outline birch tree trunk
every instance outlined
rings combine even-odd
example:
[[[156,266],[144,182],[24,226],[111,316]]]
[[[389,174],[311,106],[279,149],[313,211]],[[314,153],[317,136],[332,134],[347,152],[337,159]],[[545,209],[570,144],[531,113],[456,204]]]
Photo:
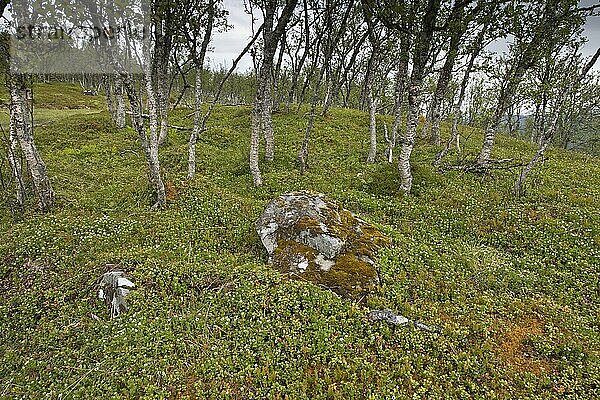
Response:
[[[489,161],[491,156],[491,152],[493,148],[495,139],[496,131],[500,123],[502,117],[508,105],[508,99],[500,98],[495,109],[493,116],[491,120],[487,125],[485,130],[483,144],[480,152],[476,161],[480,165],[485,166]]]
[[[375,163],[377,148],[376,125],[376,112],[377,102],[374,97],[373,84],[373,79],[379,54],[379,48],[380,44],[379,39],[375,33],[373,18],[371,14],[370,9],[363,4],[363,12],[367,27],[368,36],[371,47],[371,53],[367,64],[367,68],[364,85],[364,95],[368,103],[370,120],[370,146],[367,161],[369,163]]]
[[[422,81],[417,77],[413,77],[409,86],[408,103],[407,127],[405,136],[402,142],[402,146],[399,154],[398,165],[401,181],[400,189],[406,194],[410,193],[412,186],[412,174],[411,170],[410,159],[415,142],[418,118],[418,114],[420,106],[420,93]],[[413,76],[415,73],[413,70]]]
[[[271,75],[274,57],[277,47],[297,4],[298,0],[286,0],[285,4],[274,29],[273,27],[277,9],[277,0],[265,0],[264,7],[263,37],[264,41],[262,60],[257,75],[256,89],[251,117],[251,132],[249,158],[250,169],[255,187],[262,185],[262,179],[259,167],[259,141],[262,127],[265,143],[265,156],[267,160],[274,160],[274,136],[272,120]]]
[[[429,0],[423,18],[414,46],[413,57],[413,65],[408,92],[408,106],[407,129],[399,156],[398,165],[401,180],[400,189],[406,194],[410,193],[412,186],[412,174],[411,170],[410,159],[415,142],[418,118],[420,108],[422,84],[424,78],[425,70],[428,60],[436,22],[439,11],[440,0]]]
[[[376,117],[377,101],[374,97],[372,87],[372,85],[369,85],[368,92],[369,111],[370,119],[370,146],[368,155],[367,160],[368,163],[374,163],[375,161],[377,150],[377,136]]]
[[[14,127],[13,118],[10,118],[9,127],[9,135],[8,158],[12,174],[15,180],[15,202],[18,210],[21,211],[24,205],[25,193],[25,187],[23,177],[23,173],[21,161],[18,155],[18,138]]]
[[[202,87],[202,69],[196,71],[194,97],[195,101],[194,110],[194,122],[192,132],[188,141],[188,178],[192,180],[195,176],[196,170],[196,148],[197,140],[200,134],[201,120]]]
[[[154,187],[157,198],[155,203],[152,207],[152,209],[160,208],[166,204],[166,197],[165,188],[160,173],[160,165],[158,157],[158,120],[156,112],[156,101],[149,71],[146,71],[144,78],[145,87],[147,91],[150,120],[150,124],[149,135],[147,135],[142,113],[142,104],[134,85],[131,76],[126,73],[122,74],[123,85],[129,99],[131,110],[131,118],[133,127],[138,134],[139,140],[145,155],[149,170],[150,181]]]
[[[158,107],[153,85],[151,72],[147,71],[144,77],[147,97],[149,120],[148,161],[151,179],[154,184],[157,196],[157,200],[153,207],[154,208],[158,208],[164,206],[166,203],[166,196],[164,184],[160,175],[160,165],[158,157],[159,139]]]
[[[116,124],[119,129],[125,128],[126,124],[126,117],[124,96],[123,85],[121,76],[117,75],[114,82],[115,84],[114,88],[115,96],[115,102]]]
[[[481,166],[486,166],[490,159],[495,140],[496,132],[500,123],[502,118],[510,106],[515,93],[525,74],[531,65],[532,54],[524,54],[519,60],[517,64],[512,67],[508,72],[498,98],[493,116],[486,128],[482,147],[477,159],[476,163]],[[531,49],[527,49],[527,53],[531,53]]]
[[[196,147],[197,141],[202,129],[201,110],[203,92],[202,81],[202,76],[204,69],[204,60],[211,38],[215,16],[214,4],[208,7],[208,15],[207,24],[201,46],[199,55],[194,60],[196,67],[196,71],[194,97],[194,125],[188,141],[188,179],[194,179],[196,171]]]
[[[396,77],[394,96],[394,110],[393,108],[394,120],[391,127],[390,136],[388,140],[388,146],[386,151],[386,155],[389,163],[393,163],[393,152],[396,146],[398,131],[400,125],[402,113],[402,108],[404,101],[404,96],[406,88],[408,70],[409,52],[409,44],[407,35],[403,35],[401,41],[400,55]]]
[[[274,58],[279,40],[279,38],[274,36],[273,27],[275,14],[276,4],[271,2],[266,11],[263,33],[263,37],[264,43],[262,60],[257,81],[257,87],[261,92],[260,99],[262,103],[259,105],[260,117],[260,124],[265,142],[265,157],[267,161],[272,161],[274,157],[274,136],[272,120],[272,115],[271,76]]]
[[[34,189],[38,199],[39,208],[43,212],[48,212],[55,203],[54,192],[44,163],[35,144],[33,136],[33,128],[28,105],[25,95],[23,75],[7,74],[10,97],[10,114],[12,129],[12,136],[18,140],[30,173],[32,178]]]

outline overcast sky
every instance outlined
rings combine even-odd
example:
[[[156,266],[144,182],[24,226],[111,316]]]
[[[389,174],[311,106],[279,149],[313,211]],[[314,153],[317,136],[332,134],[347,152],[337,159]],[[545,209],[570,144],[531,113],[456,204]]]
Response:
[[[214,51],[209,56],[211,64],[216,67],[222,65],[228,68],[231,66],[232,62],[240,53],[252,37],[251,23],[251,19],[249,15],[244,12],[243,0],[224,0],[225,7],[229,12],[228,23],[234,26],[229,32],[215,34],[212,44]],[[589,17],[585,27],[584,35],[589,39],[583,49],[584,55],[589,56],[593,54],[600,45],[600,17]],[[238,65],[238,71],[247,71],[252,69],[252,62],[250,56],[246,55]],[[504,50],[506,46],[500,43],[495,45],[491,50],[498,51]],[[587,6],[597,3],[598,0],[584,0],[579,3]],[[595,69],[600,71],[600,64],[596,63]],[[257,25],[261,25],[259,20]]]
[[[225,33],[215,33],[212,43],[213,52],[208,55],[210,64],[215,67],[222,65],[226,68],[230,67],[234,59],[236,58],[252,37],[251,17],[244,11],[243,0],[224,0],[225,7],[229,12],[228,23],[234,27]],[[583,49],[584,55],[589,56],[593,54],[600,45],[600,16],[589,17],[585,26],[584,35],[589,39]],[[248,71],[252,69],[252,62],[250,56],[246,55],[240,62],[238,66],[238,71],[243,72]],[[503,51],[507,46],[500,41],[493,44],[490,50],[497,51]],[[580,1],[580,6],[589,6],[593,4],[597,4],[598,0],[584,0]],[[594,69],[600,72],[600,63],[597,63]],[[258,21],[258,25],[262,21]]]

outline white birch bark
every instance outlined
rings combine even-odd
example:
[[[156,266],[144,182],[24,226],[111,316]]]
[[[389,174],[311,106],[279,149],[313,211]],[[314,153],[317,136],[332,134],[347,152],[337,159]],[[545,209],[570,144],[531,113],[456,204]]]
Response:
[[[125,128],[126,124],[126,117],[124,95],[122,79],[120,76],[116,76],[115,81],[114,94],[115,92],[115,102],[116,124],[119,129]]]
[[[192,180],[195,176],[196,168],[196,144],[200,133],[201,125],[201,114],[202,92],[202,70],[196,72],[194,97],[195,101],[194,110],[194,125],[188,143],[188,178]]]
[[[268,0],[263,3],[264,16],[263,29],[263,37],[264,41],[262,58],[260,67],[258,68],[256,88],[252,113],[252,124],[249,157],[250,168],[255,187],[262,185],[262,179],[259,167],[259,143],[261,128],[265,139],[266,147],[265,155],[267,160],[273,160],[274,154],[274,137],[272,121],[271,71],[277,46],[292,15],[298,0],[286,0],[276,25],[273,30],[274,19],[277,14],[277,0]]]
[[[384,133],[384,137],[388,145],[385,155],[386,155],[386,159],[388,163],[392,163],[393,161],[393,152],[394,146],[393,141],[395,141],[395,137],[389,134],[386,122],[383,122]]]
[[[23,175],[21,161],[17,154],[18,150],[18,138],[14,128],[13,119],[10,117],[9,128],[9,146],[8,159],[12,174],[15,180],[15,200],[17,208],[21,210],[24,204],[25,192],[25,187],[23,179]]]
[[[152,81],[151,63],[148,61],[144,77],[147,98],[149,121],[149,132],[147,158],[151,179],[155,187],[157,197],[156,202],[153,206],[154,209],[166,205],[166,194],[164,184],[160,175],[160,165],[158,157],[159,139],[159,121],[157,100]]]
[[[373,92],[371,84],[368,89],[369,114],[370,118],[370,146],[368,155],[367,160],[368,163],[374,163],[375,161],[377,150],[377,138],[376,131],[377,133],[376,120],[376,115],[377,101],[378,100],[374,99]]]
[[[418,118],[421,82],[410,82],[408,101],[409,105],[407,120],[407,128],[400,152],[399,156],[398,165],[401,181],[400,189],[406,194],[410,193],[412,186],[412,174],[411,170],[410,159],[415,142]]]
[[[401,121],[402,109],[406,87],[408,71],[409,47],[408,39],[405,34],[401,40],[401,54],[399,60],[394,92],[394,106],[393,110],[394,118],[391,128],[389,139],[386,139],[388,144],[386,152],[388,162],[393,163],[393,152],[397,143],[398,133]]]
[[[54,204],[54,192],[48,175],[46,166],[41,157],[34,142],[32,121],[31,120],[29,110],[23,89],[24,85],[22,76],[12,74],[8,74],[8,83],[10,95],[10,117],[12,121],[13,134],[18,141],[30,172],[35,192],[38,198],[39,209],[43,212],[49,211]]]

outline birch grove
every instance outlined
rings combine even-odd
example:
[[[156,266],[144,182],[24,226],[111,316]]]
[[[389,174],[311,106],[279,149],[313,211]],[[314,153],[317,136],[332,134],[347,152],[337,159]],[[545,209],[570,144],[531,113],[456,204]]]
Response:
[[[8,125],[1,128],[15,207],[23,210],[31,187],[42,212],[50,211],[56,199],[46,164],[34,140],[35,111],[31,94],[35,83],[55,79],[80,83],[86,95],[94,95],[96,85],[102,88],[108,116],[122,133],[131,125],[142,150],[154,196],[151,207],[158,210],[168,204],[160,148],[172,149],[171,134],[186,132],[187,179],[197,178],[199,142],[210,135],[215,123],[213,112],[222,103],[250,106],[247,157],[253,187],[264,184],[260,161],[275,162],[277,133],[273,123],[273,113],[297,114],[302,123],[295,144],[298,175],[308,175],[315,156],[310,145],[335,108],[355,108],[364,113],[363,153],[360,157],[365,166],[383,160],[397,165],[395,176],[399,196],[413,193],[413,173],[415,148],[426,141],[433,154],[428,160],[440,173],[452,168],[486,175],[508,160],[494,160],[494,149],[499,133],[525,139],[538,146],[534,157],[521,168],[513,193],[522,196],[524,183],[552,144],[571,149],[597,149],[600,139],[597,133],[598,76],[591,65],[583,64],[584,26],[589,17],[598,13],[600,5],[584,5],[575,0],[499,1],[419,0],[407,3],[388,0],[253,0],[243,3],[252,31],[228,69],[216,70],[213,51],[220,47],[219,34],[233,28],[228,22],[230,4],[220,0],[150,1],[147,40],[136,42],[131,37],[121,43],[109,35],[95,37],[92,44],[107,50],[114,46],[138,61],[140,70],[134,72],[121,65],[114,52],[107,52],[103,74],[79,73],[57,77],[20,73],[9,68],[8,37],[3,37],[3,68],[8,96]],[[99,0],[72,12],[91,25],[101,26],[104,21],[117,25],[120,17],[107,13],[107,2]],[[471,125],[470,147],[475,140],[479,151],[464,151],[464,125]],[[252,57],[253,70],[239,72],[248,52]],[[505,44],[507,52],[495,50],[493,43]],[[567,58],[576,64],[569,70],[561,60]],[[578,77],[564,83],[561,73]],[[0,0],[3,11],[9,9],[8,0]]]

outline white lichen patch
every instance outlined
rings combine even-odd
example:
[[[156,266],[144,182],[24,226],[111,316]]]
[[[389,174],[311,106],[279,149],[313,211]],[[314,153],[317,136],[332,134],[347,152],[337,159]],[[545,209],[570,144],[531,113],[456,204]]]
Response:
[[[314,249],[319,249],[323,253],[325,257],[332,259],[336,257],[339,254],[345,243],[345,241],[339,238],[326,234],[320,234],[312,236],[307,232],[301,232],[300,237],[302,243]]]
[[[327,226],[321,221],[319,221],[319,226],[322,231],[322,232],[326,233],[330,231],[329,230]]]
[[[307,269],[309,265],[309,262],[305,257],[301,257],[302,260],[297,264],[297,267],[300,272],[305,272]]]
[[[326,272],[330,270],[335,264],[336,263],[332,260],[326,259],[322,254],[318,254],[315,259],[315,262],[321,271]]]

